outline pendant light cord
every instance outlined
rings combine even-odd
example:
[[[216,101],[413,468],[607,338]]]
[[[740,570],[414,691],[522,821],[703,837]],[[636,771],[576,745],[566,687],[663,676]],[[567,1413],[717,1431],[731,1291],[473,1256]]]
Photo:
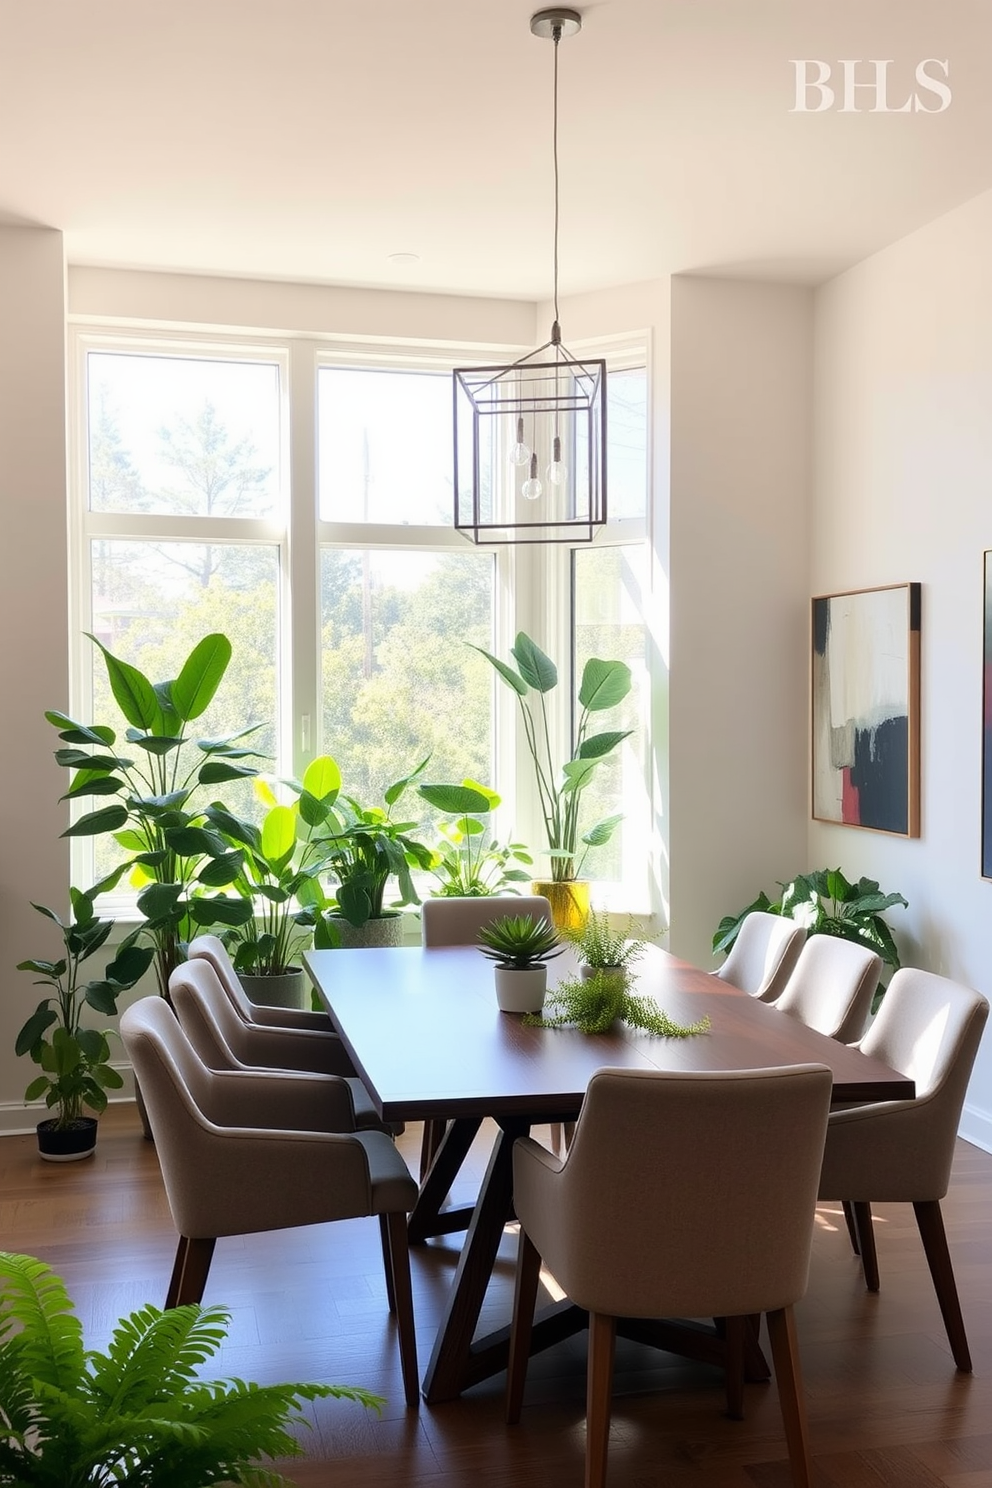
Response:
[[[553,80],[553,159],[554,193],[553,269],[553,296],[555,329],[558,329],[559,315],[558,292],[559,254],[559,173],[558,150],[558,50],[562,32],[560,24],[556,24],[553,31],[554,57]]]

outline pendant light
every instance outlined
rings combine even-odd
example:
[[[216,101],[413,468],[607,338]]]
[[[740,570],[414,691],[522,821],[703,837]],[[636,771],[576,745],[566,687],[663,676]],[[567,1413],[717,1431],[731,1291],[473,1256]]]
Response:
[[[553,321],[548,342],[510,365],[457,368],[453,373],[454,409],[454,526],[475,543],[590,542],[606,520],[606,361],[573,356],[562,343],[558,307],[559,176],[558,164],[558,50],[561,40],[581,30],[581,15],[577,11],[554,8],[538,11],[529,21],[532,34],[553,42],[553,122],[552,145],[554,181]]]

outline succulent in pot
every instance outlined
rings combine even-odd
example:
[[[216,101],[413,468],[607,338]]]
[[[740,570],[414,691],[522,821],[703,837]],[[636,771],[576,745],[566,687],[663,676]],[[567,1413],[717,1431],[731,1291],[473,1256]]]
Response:
[[[481,928],[478,934],[478,944],[482,953],[496,962],[495,975],[497,1001],[500,1011],[530,1013],[538,1011],[543,1005],[547,984],[547,961],[560,953],[564,948],[558,931],[546,918],[529,915],[506,915]]]

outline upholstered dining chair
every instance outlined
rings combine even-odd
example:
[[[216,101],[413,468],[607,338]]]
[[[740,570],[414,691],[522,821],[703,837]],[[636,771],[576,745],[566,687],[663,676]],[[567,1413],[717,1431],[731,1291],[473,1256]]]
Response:
[[[616,1324],[618,1318],[715,1317],[726,1319],[728,1398],[733,1405],[732,1378],[741,1379],[747,1316],[766,1312],[794,1482],[800,1488],[810,1484],[810,1456],[792,1308],[806,1290],[816,1194],[833,1077],[824,1065],[720,1073],[599,1070],[591,1079],[567,1157],[559,1159],[530,1138],[518,1139],[513,1152],[513,1205],[521,1226],[507,1388],[507,1420],[519,1420],[541,1260],[570,1299],[589,1313],[586,1488],[600,1488],[605,1481]]]
[[[169,991],[176,1014],[200,1060],[210,1069],[240,1071],[262,1069],[311,1074],[316,1088],[324,1088],[330,1129],[384,1129],[368,1092],[359,1077],[328,1069],[334,1049],[340,1050],[344,1070],[352,1069],[339,1040],[318,1044],[316,1055],[311,1035],[296,1030],[253,1026],[241,1022],[209,961],[203,958],[182,963],[170,974]]]
[[[313,1098],[312,1080],[271,1071],[210,1071],[202,1062],[165,1000],[149,996],[130,1006],[121,1017],[120,1032],[146,1104],[170,1209],[180,1237],[165,1307],[201,1300],[217,1238],[375,1215],[379,1217],[389,1308],[396,1315],[406,1403],[415,1408],[419,1394],[406,1216],[416,1201],[418,1187],[389,1137],[381,1132],[330,1133],[323,1104]]]
[[[956,1134],[972,1068],[989,1012],[989,1003],[982,994],[946,978],[917,969],[903,968],[895,973],[878,1011],[859,1048],[915,1080],[915,1099],[843,1108],[830,1113],[819,1192],[822,1200],[843,1200],[853,1221],[852,1234],[869,1291],[879,1291],[879,1278],[871,1201],[912,1202],[955,1364],[959,1370],[970,1372],[972,1365],[939,1202],[947,1192]]]
[[[735,941],[724,962],[713,974],[732,985],[766,1002],[774,1002],[785,986],[796,964],[806,937],[805,928],[789,918],[760,911],[752,911],[742,923]]]
[[[426,898],[421,907],[421,924],[422,944],[427,947],[475,945],[479,930],[505,915],[526,915],[551,921],[551,905],[544,896],[493,895],[489,896],[446,897]],[[447,1123],[440,1119],[428,1119],[424,1124],[420,1165],[420,1176],[424,1177],[444,1137]]]
[[[863,1034],[882,967],[881,957],[868,947],[838,937],[821,934],[809,937],[803,946],[791,975],[775,1002],[776,1008],[797,1018],[817,1031],[846,1043],[856,1042]]]
[[[252,1002],[247,996],[223,942],[216,935],[204,934],[193,939],[189,944],[187,953],[190,960],[205,959],[210,963],[239,1016],[248,1024],[286,1028],[324,1035],[328,1038],[337,1038],[327,1012],[313,1010],[272,1007]]]

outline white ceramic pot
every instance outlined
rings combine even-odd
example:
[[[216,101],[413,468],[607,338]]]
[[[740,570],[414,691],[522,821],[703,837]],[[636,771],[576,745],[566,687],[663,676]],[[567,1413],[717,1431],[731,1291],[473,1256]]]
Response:
[[[583,981],[589,981],[598,975],[602,977],[605,982],[625,984],[627,980],[627,971],[621,966],[594,967],[584,963],[580,968],[580,976]]]
[[[497,966],[494,971],[497,1002],[500,1010],[509,1013],[524,1013],[539,1012],[543,1006],[547,984],[547,966],[540,966],[521,970]]]

